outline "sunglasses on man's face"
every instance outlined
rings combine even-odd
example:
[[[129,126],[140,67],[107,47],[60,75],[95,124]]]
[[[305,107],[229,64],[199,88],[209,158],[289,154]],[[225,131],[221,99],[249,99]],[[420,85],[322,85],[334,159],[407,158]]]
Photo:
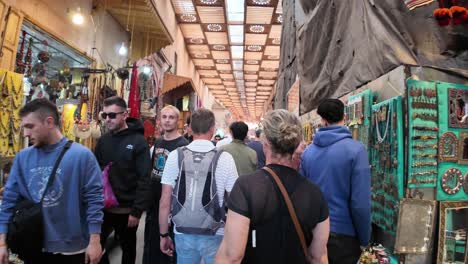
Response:
[[[114,119],[116,118],[118,114],[122,114],[126,111],[122,112],[111,112],[107,113],[103,112],[102,111],[101,116],[103,119],[107,119],[108,116],[110,119]]]

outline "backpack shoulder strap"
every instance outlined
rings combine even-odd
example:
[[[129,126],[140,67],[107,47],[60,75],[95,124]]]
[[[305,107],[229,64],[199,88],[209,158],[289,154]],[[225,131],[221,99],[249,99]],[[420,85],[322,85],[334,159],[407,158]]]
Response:
[[[218,161],[221,155],[224,151],[225,150],[219,150],[221,149],[213,148],[215,149],[211,150],[215,152],[215,155],[213,157],[212,164],[213,168],[212,173],[213,177],[215,177],[216,168],[217,168]]]
[[[184,151],[188,149],[186,146],[181,147],[177,148],[178,159],[178,163],[179,171],[181,170],[182,163],[185,157]]]

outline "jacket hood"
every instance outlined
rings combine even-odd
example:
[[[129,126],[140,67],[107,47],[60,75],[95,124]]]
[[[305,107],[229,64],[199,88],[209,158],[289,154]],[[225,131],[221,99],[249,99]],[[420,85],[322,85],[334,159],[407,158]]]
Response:
[[[347,127],[343,126],[330,126],[328,127],[320,128],[318,133],[316,134],[312,143],[320,147],[326,147],[346,138],[352,138],[352,136],[350,132]]]
[[[117,136],[130,134],[139,133],[144,135],[144,128],[143,124],[140,119],[132,118],[131,119],[130,117],[126,119],[126,124],[127,122],[128,129],[122,130],[115,134]]]

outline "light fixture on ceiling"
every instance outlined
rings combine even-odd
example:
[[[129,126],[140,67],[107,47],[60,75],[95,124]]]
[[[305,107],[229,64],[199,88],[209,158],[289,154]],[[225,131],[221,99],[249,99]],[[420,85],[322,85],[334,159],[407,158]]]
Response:
[[[279,56],[275,55],[269,55],[267,58],[270,60],[278,60],[279,58]]]
[[[118,51],[118,52],[120,56],[124,56],[127,55],[128,49],[126,47],[124,42],[122,42],[122,43]]]
[[[195,15],[191,14],[182,14],[180,17],[180,19],[184,22],[191,23],[196,22],[197,19]]]
[[[142,71],[144,74],[149,75],[151,74],[151,67],[147,65],[144,65]]]
[[[229,62],[229,60],[225,59],[220,59],[216,60],[216,63],[221,64],[228,64]]]
[[[247,50],[255,52],[260,51],[261,51],[262,47],[259,45],[251,45],[247,47]]]
[[[222,30],[222,26],[219,24],[208,24],[207,29],[210,31],[214,32],[218,32]]]
[[[251,25],[250,28],[249,28],[251,32],[256,33],[263,33],[265,31],[265,27],[261,25]]]
[[[221,51],[226,49],[227,48],[223,45],[216,44],[218,45],[213,45],[213,49],[216,50]]]
[[[201,0],[201,3],[207,5],[213,5],[217,3],[219,1],[217,0]]]
[[[253,3],[257,5],[266,5],[270,4],[271,0],[253,0]]]
[[[255,65],[259,64],[258,63],[258,61],[254,60],[248,60],[247,59],[246,64]]]
[[[191,38],[190,41],[191,43],[196,44],[201,44],[205,41],[201,38]]]
[[[283,21],[283,17],[280,13],[280,15],[278,15],[277,20],[278,23],[282,23]]]
[[[280,38],[275,38],[272,40],[272,44],[277,45],[279,45],[281,42]]]
[[[203,59],[209,57],[205,54],[200,53],[198,54],[193,55],[196,57],[194,58],[202,58]]]
[[[72,15],[72,22],[76,25],[82,25],[84,22],[84,18],[81,12],[81,11],[80,7],[78,7],[76,12]]]

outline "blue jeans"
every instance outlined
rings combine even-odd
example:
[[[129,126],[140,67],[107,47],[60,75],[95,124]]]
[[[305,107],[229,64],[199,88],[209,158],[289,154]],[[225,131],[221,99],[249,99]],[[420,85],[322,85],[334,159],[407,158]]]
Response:
[[[179,234],[178,234],[175,234],[175,244],[177,256],[177,264],[199,264],[203,258],[205,264],[213,264],[216,253],[221,243],[223,236],[217,235],[212,236],[206,235]]]

